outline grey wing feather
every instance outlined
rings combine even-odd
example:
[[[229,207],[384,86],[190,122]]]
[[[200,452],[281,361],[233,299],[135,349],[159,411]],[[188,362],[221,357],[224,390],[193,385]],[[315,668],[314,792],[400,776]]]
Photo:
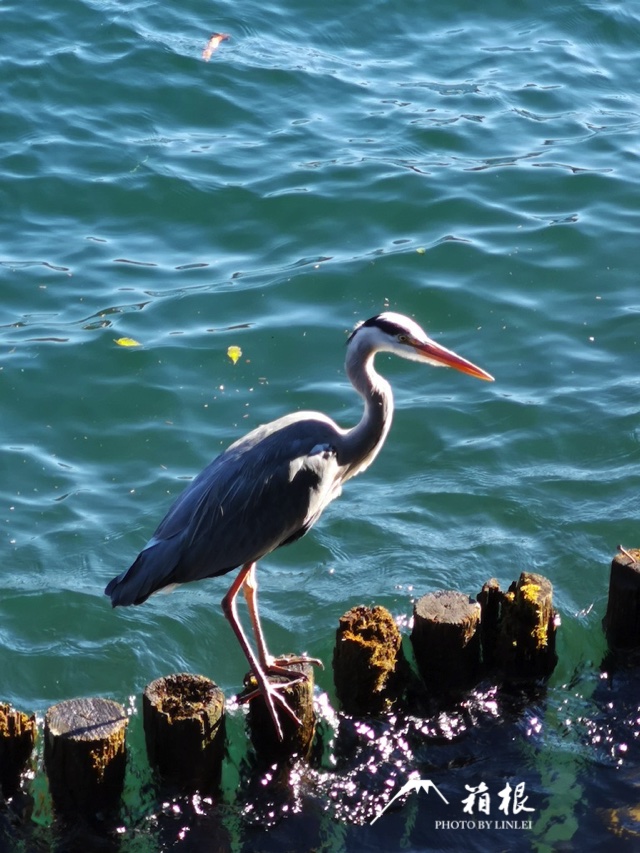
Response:
[[[337,428],[327,420],[300,419],[294,416],[256,430],[233,445],[205,468],[176,501],[132,566],[108,585],[105,591],[111,598],[113,605],[142,603],[152,593],[166,586],[223,574],[243,564],[259,559],[276,548],[302,536],[318,518],[324,507],[340,493],[341,473],[334,444],[338,436]]]

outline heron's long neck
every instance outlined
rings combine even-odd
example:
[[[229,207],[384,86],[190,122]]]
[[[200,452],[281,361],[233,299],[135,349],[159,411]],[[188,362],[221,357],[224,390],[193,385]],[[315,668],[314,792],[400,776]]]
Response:
[[[389,383],[375,371],[373,363],[375,352],[360,352],[356,350],[348,352],[346,364],[347,375],[354,387],[363,398],[365,403],[364,413],[359,423],[345,434],[344,447],[343,463],[347,469],[345,480],[362,471],[372,463],[383,444],[391,425],[393,413],[393,395]]]

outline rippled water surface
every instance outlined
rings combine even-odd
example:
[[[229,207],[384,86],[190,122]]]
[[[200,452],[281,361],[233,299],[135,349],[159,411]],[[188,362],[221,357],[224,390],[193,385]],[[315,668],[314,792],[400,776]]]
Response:
[[[212,821],[233,849],[413,850],[442,849],[628,849],[637,840],[638,700],[631,673],[610,689],[600,675],[609,563],[618,542],[637,547],[640,478],[638,224],[640,190],[638,64],[640,9],[636,3],[311,3],[157,3],[64,0],[48,6],[2,4],[2,145],[0,149],[0,347],[1,442],[0,699],[40,715],[56,701],[79,695],[110,695],[134,709],[123,849],[209,849]],[[495,385],[379,356],[378,367],[394,385],[397,411],[388,443],[373,467],[349,485],[309,536],[267,558],[260,572],[262,610],[270,647],[306,651],[330,663],[338,616],[355,604],[384,604],[407,630],[413,599],[429,590],[458,589],[473,595],[493,575],[505,587],[525,569],[549,576],[562,619],[557,666],[546,693],[524,708],[507,707],[490,692],[476,695],[461,720],[435,733],[420,719],[356,732],[363,754],[341,775],[339,746],[297,781],[292,804],[269,807],[245,783],[242,711],[232,712],[223,803],[186,826],[178,809],[157,838],[158,805],[146,792],[139,692],[155,676],[183,670],[208,674],[232,697],[246,668],[219,607],[229,577],[186,587],[134,609],[112,610],[102,592],[107,581],[132,561],[177,493],[214,455],[252,427],[295,409],[322,409],[344,425],[356,423],[362,408],[343,371],[345,331],[386,307],[415,317],[434,337],[495,374]],[[436,830],[434,796],[421,794],[367,826],[390,788],[413,774],[433,780],[454,804],[446,815],[460,819],[467,786],[527,783],[531,830]],[[317,676],[319,702],[337,708],[329,666]],[[32,822],[46,844],[51,814],[41,794]],[[206,62],[201,54],[212,31],[230,34]],[[231,344],[243,349],[237,364],[226,355]]]

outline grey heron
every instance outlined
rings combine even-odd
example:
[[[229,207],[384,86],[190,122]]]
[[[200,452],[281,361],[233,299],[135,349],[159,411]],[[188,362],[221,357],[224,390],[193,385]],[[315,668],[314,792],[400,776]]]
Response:
[[[437,366],[447,366],[483,380],[493,381],[492,375],[432,340],[415,321],[396,313],[385,312],[356,325],[347,341],[346,374],[364,401],[364,412],[358,425],[346,430],[325,415],[317,412],[296,412],[259,427],[233,443],[204,469],[177,499],[131,567],[110,582],[105,590],[113,606],[142,604],[152,593],[173,585],[217,576],[241,568],[222,601],[222,608],[242,648],[281,740],[282,732],[276,706],[297,720],[280,690],[302,676],[286,668],[293,661],[273,658],[268,652],[258,614],[256,563],[280,546],[294,542],[311,528],[327,505],[340,495],[343,483],[366,469],[379,453],[391,426],[394,398],[389,383],[374,370],[374,358],[377,352],[389,352],[410,360]],[[255,640],[254,651],[239,621],[236,602],[240,589],[244,594]],[[277,682],[270,681],[269,675],[285,675],[288,680]]]

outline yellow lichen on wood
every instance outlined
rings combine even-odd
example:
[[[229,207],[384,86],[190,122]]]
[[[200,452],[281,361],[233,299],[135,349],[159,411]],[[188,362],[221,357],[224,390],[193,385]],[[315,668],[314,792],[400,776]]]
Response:
[[[548,643],[548,626],[545,624],[538,624],[534,629],[533,633],[539,647],[542,648],[546,647]]]
[[[541,585],[531,582],[522,584],[519,588],[519,591],[522,597],[533,604],[538,602],[541,590]]]
[[[485,584],[479,598],[483,607],[483,622],[486,616],[487,623],[483,628],[483,654],[490,665],[499,669],[510,679],[525,679],[545,677],[552,671],[557,660],[555,649],[555,637],[557,622],[552,600],[552,585],[548,579],[536,573],[522,572],[518,581],[514,581],[507,592],[502,593],[494,580]]]
[[[35,735],[36,724],[34,715],[30,716],[22,712],[13,710],[9,704],[0,703],[0,737],[13,738],[17,737]]]
[[[401,636],[391,614],[382,606],[367,607],[361,605],[353,608],[340,618],[333,658],[334,676],[338,697],[348,713],[377,712],[388,709],[396,699],[394,682],[398,673],[398,664],[402,659]]]
[[[12,797],[19,788],[21,776],[32,752],[36,737],[36,723],[34,714],[30,716],[14,709],[8,704],[0,703],[0,801],[4,797]]]
[[[383,689],[387,674],[395,669],[397,661],[397,653],[401,644],[401,636],[392,618],[386,609],[376,605],[369,613],[360,612],[356,621],[352,623],[344,632],[342,636],[342,641],[356,644],[367,658],[370,666],[380,670],[377,681],[376,691]]]
[[[512,623],[511,628],[519,640],[519,649],[513,667],[515,674],[519,670],[530,670],[539,675],[551,670],[555,664],[555,637],[550,637],[550,632],[555,632],[554,611],[552,603],[552,585],[546,578],[537,574],[523,572],[514,590],[515,598],[513,605],[513,611],[510,615]]]
[[[99,781],[103,781],[106,770],[118,755],[124,753],[125,749],[125,737],[126,727],[114,729],[109,736],[109,740],[98,744],[89,750],[89,755],[93,769],[95,770]]]
[[[533,613],[535,616],[536,623],[532,630],[532,636],[539,648],[543,648],[547,646],[548,642],[548,624],[542,611],[540,604],[540,599],[542,592],[542,586],[538,583],[528,581],[519,585],[516,594],[522,602],[531,605]]]

